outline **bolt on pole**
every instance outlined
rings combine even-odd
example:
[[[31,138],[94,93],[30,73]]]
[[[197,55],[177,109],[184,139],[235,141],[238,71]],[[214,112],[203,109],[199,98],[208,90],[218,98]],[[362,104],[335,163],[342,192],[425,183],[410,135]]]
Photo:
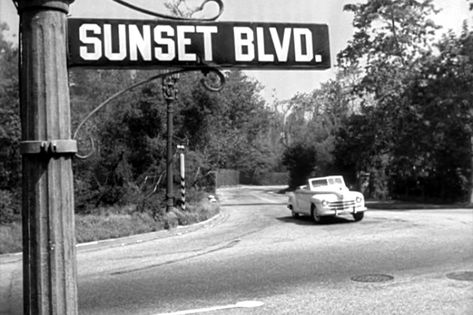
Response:
[[[23,229],[23,271],[24,313],[30,315],[57,314],[70,315],[78,313],[74,210],[72,159],[77,150],[75,141],[71,140],[70,111],[66,53],[66,24],[69,5],[74,0],[18,0],[18,8],[20,19],[21,49],[20,74],[20,107],[22,131],[21,149],[23,164],[23,186],[22,207]]]

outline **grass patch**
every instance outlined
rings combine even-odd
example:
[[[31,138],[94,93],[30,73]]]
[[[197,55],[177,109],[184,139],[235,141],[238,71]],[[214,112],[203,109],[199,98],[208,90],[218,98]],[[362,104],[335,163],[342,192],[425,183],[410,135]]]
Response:
[[[20,252],[22,249],[22,226],[20,222],[13,222],[8,224],[0,225],[0,254],[7,253],[16,252]]]
[[[162,226],[146,213],[131,213],[133,214],[113,213],[111,209],[110,212],[105,215],[101,214],[97,215],[76,215],[76,239],[78,243],[114,238],[155,231],[163,228]]]
[[[148,212],[138,212],[136,206],[100,208],[95,210],[93,214],[76,214],[75,219],[76,239],[78,243],[88,242],[121,237],[143,233],[151,232],[174,227],[178,225],[187,225],[207,220],[215,215],[220,211],[217,203],[210,203],[205,197],[198,202],[187,205],[186,211],[175,208],[169,213],[158,216],[154,216]],[[19,252],[22,250],[22,228],[20,222],[14,222],[0,226],[0,254]]]
[[[219,212],[219,208],[216,203],[212,203],[206,200],[202,200],[198,203],[193,205],[188,205],[185,211],[180,210],[182,209],[174,208],[172,212],[175,216],[177,220],[177,225],[188,225],[204,221],[214,216]]]

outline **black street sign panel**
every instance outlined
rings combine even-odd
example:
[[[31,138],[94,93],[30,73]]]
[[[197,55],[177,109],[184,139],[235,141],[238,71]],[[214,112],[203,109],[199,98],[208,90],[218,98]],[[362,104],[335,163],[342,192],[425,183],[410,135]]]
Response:
[[[68,65],[72,67],[121,68],[150,68],[195,67],[203,64],[220,67],[254,69],[301,69],[322,70],[330,68],[330,56],[328,26],[323,24],[260,23],[242,22],[174,22],[157,20],[79,19],[68,19]]]

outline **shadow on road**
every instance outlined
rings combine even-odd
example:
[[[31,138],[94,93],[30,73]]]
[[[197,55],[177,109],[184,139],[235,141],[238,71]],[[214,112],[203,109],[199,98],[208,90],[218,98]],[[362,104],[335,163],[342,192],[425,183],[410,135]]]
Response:
[[[300,225],[316,225],[315,223],[314,222],[310,216],[300,216],[296,218],[295,218],[291,216],[286,216],[288,217],[280,217],[276,219],[278,220],[286,223],[290,223]],[[353,219],[349,219],[344,217],[325,217],[322,222],[318,224],[317,225],[331,225],[339,224],[354,223]]]
[[[448,209],[452,210],[465,209],[473,209],[473,206],[468,204],[426,204],[413,202],[393,201],[367,201],[366,206],[371,210],[381,210],[388,211],[393,210],[398,211],[421,210],[444,210]]]
[[[272,206],[286,205],[286,203],[285,202],[279,203],[268,203],[262,202],[260,203],[222,203],[221,206],[231,207],[234,206]]]

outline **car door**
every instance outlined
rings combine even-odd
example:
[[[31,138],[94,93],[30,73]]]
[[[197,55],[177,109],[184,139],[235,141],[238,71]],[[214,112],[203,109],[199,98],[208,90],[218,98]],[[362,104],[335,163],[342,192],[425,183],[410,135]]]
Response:
[[[304,213],[309,214],[310,212],[310,201],[312,194],[312,193],[308,187],[309,186],[301,186],[300,188],[296,190],[296,197],[297,207],[298,211]]]

